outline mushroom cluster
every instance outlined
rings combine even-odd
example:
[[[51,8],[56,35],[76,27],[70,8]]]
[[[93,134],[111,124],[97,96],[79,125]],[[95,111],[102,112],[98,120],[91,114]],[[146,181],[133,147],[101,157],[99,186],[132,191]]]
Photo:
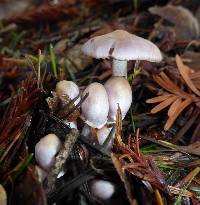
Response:
[[[152,62],[159,62],[163,59],[160,50],[152,42],[122,30],[117,30],[110,33],[92,38],[85,43],[82,48],[82,52],[86,55],[99,59],[112,59],[112,75],[103,85],[97,82],[93,82],[85,88],[81,94],[79,87],[74,82],[63,80],[57,83],[54,95],[62,102],[63,106],[67,105],[66,99],[73,101],[75,106],[79,104],[81,100],[80,96],[84,97],[87,96],[81,103],[81,113],[80,118],[85,122],[85,126],[81,132],[88,137],[92,128],[96,130],[96,134],[97,140],[100,145],[103,145],[109,134],[110,143],[106,141],[107,146],[106,149],[110,150],[111,148],[114,137],[114,133],[108,126],[108,122],[115,123],[118,105],[120,107],[123,120],[126,115],[132,103],[132,90],[127,78],[127,64],[129,60],[133,60],[137,61],[144,60]],[[41,139],[35,146],[35,155],[36,161],[40,167],[38,173],[41,173],[40,169],[42,168],[45,173],[49,171],[54,163],[56,154],[60,149],[62,145],[58,137],[54,134],[49,134]],[[94,195],[99,194],[100,198],[108,198],[113,194],[114,190],[113,185],[105,181],[94,181],[91,185],[95,191]],[[99,191],[99,186],[104,186],[110,190],[107,195],[102,195]],[[63,119],[63,123],[67,124],[72,128],[77,128],[76,121],[71,122],[66,119]]]
[[[92,38],[85,43],[82,48],[82,52],[86,55],[99,59],[112,59],[112,77],[105,82],[104,87],[106,91],[108,99],[109,106],[107,116],[111,122],[115,122],[117,112],[118,104],[120,108],[122,113],[122,118],[125,117],[131,105],[132,101],[132,92],[131,87],[127,79],[127,63],[129,60],[133,60],[137,61],[144,60],[152,62],[159,62],[163,59],[160,51],[156,45],[149,41],[135,35],[131,34],[126,31],[122,30],[117,30],[110,33]],[[107,104],[102,101],[102,106],[99,101],[98,104],[99,108],[97,112],[99,112],[99,110],[104,111],[104,115],[107,110]],[[97,91],[94,96],[98,95],[100,100],[101,93]],[[106,125],[105,120],[102,125],[96,128],[101,128]],[[88,112],[93,110],[88,107]],[[92,99],[93,94],[88,101]],[[82,110],[85,105],[83,103]],[[106,119],[104,117],[102,120]]]

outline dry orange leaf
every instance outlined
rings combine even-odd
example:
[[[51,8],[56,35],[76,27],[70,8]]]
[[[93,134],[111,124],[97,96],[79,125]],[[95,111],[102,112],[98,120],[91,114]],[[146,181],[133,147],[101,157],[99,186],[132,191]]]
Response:
[[[157,75],[154,75],[153,78],[157,84],[159,84],[165,90],[164,92],[161,88],[157,91],[158,96],[147,100],[146,102],[149,103],[160,103],[154,107],[151,111],[151,113],[156,113],[162,110],[168,106],[170,106],[169,110],[168,111],[168,115],[169,117],[165,125],[164,129],[167,130],[171,127],[174,122],[184,109],[188,106],[193,102],[195,102],[197,106],[200,99],[196,96],[193,94],[200,96],[200,90],[197,89],[200,88],[200,72],[196,72],[196,76],[195,73],[190,72],[191,69],[185,65],[183,63],[181,59],[177,54],[176,57],[176,61],[178,69],[185,83],[193,92],[194,93],[188,93],[183,90],[183,87],[180,87],[175,83],[163,72]],[[192,79],[194,79],[194,82],[192,82]]]
[[[174,95],[168,94],[167,95],[163,95],[159,96],[146,100],[147,103],[154,103],[161,102],[167,99],[172,96]]]
[[[182,99],[181,98],[177,98],[172,104],[170,107],[168,111],[168,115],[169,117],[173,115],[178,108],[182,102]]]
[[[164,81],[165,79],[165,83],[166,81],[167,83],[170,87],[171,88],[175,91],[178,90],[180,90],[178,86],[173,82],[172,81],[164,72],[161,72],[160,75],[161,76]]]
[[[192,100],[190,99],[185,99],[177,108],[173,115],[169,117],[164,127],[165,130],[168,130],[172,125],[177,118],[184,109],[192,103]]]
[[[156,75],[154,75],[153,78],[159,85],[168,91],[172,93],[173,93],[173,89],[168,85],[169,84],[165,82],[160,76]]]
[[[176,61],[178,69],[181,75],[188,86],[196,95],[200,96],[200,92],[195,86],[190,78],[188,74],[188,67],[185,65],[183,63],[179,55],[176,55]]]
[[[151,113],[156,113],[165,108],[174,102],[178,97],[177,96],[173,96],[168,98],[167,99],[156,106],[151,110]]]

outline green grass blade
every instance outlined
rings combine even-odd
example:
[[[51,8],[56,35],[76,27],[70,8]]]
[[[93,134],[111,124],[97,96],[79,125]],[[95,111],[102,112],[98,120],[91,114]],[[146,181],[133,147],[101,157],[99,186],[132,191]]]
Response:
[[[33,157],[33,153],[31,153],[24,161],[21,167],[17,173],[13,176],[13,180],[14,180],[19,177],[26,168],[27,168],[31,161]]]
[[[57,70],[56,59],[53,46],[51,43],[49,48],[50,52],[50,56],[53,70],[53,74],[56,79],[58,76]]]

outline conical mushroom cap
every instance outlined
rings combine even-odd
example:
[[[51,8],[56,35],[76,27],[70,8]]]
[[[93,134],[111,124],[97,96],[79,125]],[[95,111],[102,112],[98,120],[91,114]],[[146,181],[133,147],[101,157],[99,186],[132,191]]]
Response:
[[[82,48],[82,52],[87,55],[96,58],[103,58],[101,59],[109,58],[113,58],[119,60],[144,60],[152,62],[159,62],[162,60],[162,56],[160,51],[158,47],[154,44],[148,40],[145,39],[129,33],[127,31],[121,30],[117,30],[110,33],[92,38],[85,43]]]

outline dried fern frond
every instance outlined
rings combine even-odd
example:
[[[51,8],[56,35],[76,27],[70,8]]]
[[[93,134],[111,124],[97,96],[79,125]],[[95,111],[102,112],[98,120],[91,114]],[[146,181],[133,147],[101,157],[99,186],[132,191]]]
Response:
[[[150,103],[160,103],[154,107],[151,111],[151,113],[156,113],[162,110],[167,107],[169,107],[168,112],[168,117],[169,117],[166,123],[165,124],[164,129],[167,130],[171,127],[177,118],[182,112],[184,109],[193,103],[199,104],[200,100],[200,89],[199,91],[200,85],[200,73],[198,72],[194,73],[190,72],[191,69],[185,65],[183,63],[181,59],[177,54],[176,57],[176,62],[178,70],[183,80],[184,86],[180,87],[175,83],[163,72],[162,72],[157,75],[153,75],[153,78],[156,83],[161,86],[162,89],[159,89],[157,94],[159,95],[159,96],[149,99],[145,102]],[[190,91],[192,92],[188,92],[182,89],[186,85]]]

